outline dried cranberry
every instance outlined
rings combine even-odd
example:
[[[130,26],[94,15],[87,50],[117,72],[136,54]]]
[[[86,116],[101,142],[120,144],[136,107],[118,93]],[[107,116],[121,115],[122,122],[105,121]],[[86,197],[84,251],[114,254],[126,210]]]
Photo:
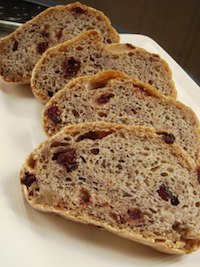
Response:
[[[200,185],[200,168],[198,168],[197,171],[197,180]]]
[[[59,152],[54,153],[52,160],[54,160],[59,164],[64,166],[68,172],[70,172],[76,169],[78,165],[77,162],[77,155],[75,149],[71,148],[67,148],[69,149],[62,150]]]
[[[11,50],[16,51],[18,48],[18,42],[15,40],[13,45],[13,49]]]
[[[44,42],[38,43],[37,47],[37,51],[39,54],[43,54],[46,50],[48,47],[48,42],[46,41]]]
[[[61,112],[58,108],[57,106],[54,106],[50,107],[48,110],[47,108],[46,114],[49,119],[56,124],[61,122],[61,120],[60,116]]]
[[[126,222],[124,216],[124,215],[116,213],[117,212],[111,212],[110,214],[111,218],[112,218],[119,224],[124,224]]]
[[[167,186],[163,184],[162,184],[157,191],[157,192],[162,199],[166,201],[170,200],[171,204],[175,206],[176,206],[180,203],[178,199],[178,197],[174,196]]]
[[[21,183],[27,186],[28,187],[29,187],[33,184],[32,183],[36,181],[36,179],[35,175],[28,172],[25,172],[25,176],[24,177],[21,181]]]
[[[76,75],[78,72],[81,66],[80,61],[75,60],[73,57],[69,58],[68,60],[64,61],[63,65],[64,73],[64,77],[66,78],[70,78]]]
[[[163,184],[161,185],[160,185],[159,189],[157,191],[159,195],[163,200],[168,201],[170,197],[170,194],[167,187]]]
[[[131,49],[134,49],[136,47],[132,45],[133,44],[127,43],[126,46]]]
[[[142,219],[143,215],[142,217],[142,213],[140,209],[138,208],[131,208],[133,209],[129,209],[128,212],[129,217],[134,220],[138,220]]]
[[[98,98],[97,98],[96,102],[99,104],[103,104],[107,103],[110,99],[110,98],[114,97],[114,94],[112,93],[106,93],[102,95]]]
[[[162,132],[157,134],[162,135],[162,139],[168,144],[173,144],[175,141],[175,137],[172,133]]]
[[[59,29],[56,33],[56,37],[59,41],[61,39],[62,35],[63,29]]]
[[[80,203],[83,204],[90,204],[91,202],[91,197],[88,191],[89,190],[87,190],[83,188],[82,187],[80,194],[80,200],[81,198]]]
[[[85,10],[80,7],[75,7],[71,9],[73,13],[78,14],[82,14],[86,13],[86,10]]]
[[[40,32],[43,37],[47,37],[48,39],[49,35],[49,32],[48,32],[45,30],[44,30]]]

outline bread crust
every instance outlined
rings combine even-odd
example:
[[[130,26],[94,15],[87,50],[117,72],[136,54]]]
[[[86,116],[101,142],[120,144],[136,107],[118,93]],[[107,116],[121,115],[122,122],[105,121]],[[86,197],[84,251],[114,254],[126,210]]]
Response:
[[[97,30],[90,30],[85,32],[74,38],[61,44],[59,44],[53,47],[48,49],[42,56],[35,66],[32,73],[31,82],[31,87],[34,95],[40,102],[46,103],[50,98],[45,95],[37,85],[36,82],[38,78],[39,73],[41,69],[45,64],[48,59],[49,58],[60,52],[67,52],[74,45],[82,41],[90,39],[94,47],[100,43],[104,52],[108,51],[110,54],[115,55],[134,53],[138,54],[138,57],[143,56],[141,57],[146,57],[153,56],[155,61],[160,62],[167,74],[168,79],[170,86],[170,92],[168,92],[169,96],[176,98],[177,94],[174,83],[172,79],[172,74],[170,69],[167,63],[157,55],[150,53],[144,49],[136,47],[134,47],[132,51],[131,48],[126,46],[126,44],[111,44],[103,45],[101,33]]]
[[[103,12],[82,4],[78,2],[76,2],[66,5],[59,5],[52,7],[49,8],[40,13],[35,17],[24,24],[17,29],[12,33],[4,37],[0,40],[0,50],[1,52],[1,47],[3,47],[9,40],[14,38],[20,34],[21,32],[25,31],[31,26],[35,24],[39,24],[41,19],[45,17],[47,17],[55,12],[64,11],[69,11],[73,8],[80,8],[87,11],[89,15],[92,15],[100,18],[100,20],[104,21],[106,25],[109,30],[112,41],[116,43],[120,41],[120,39],[119,35],[115,29],[113,28],[109,19]],[[7,82],[20,84],[29,83],[30,83],[30,78],[23,78],[20,80],[16,80],[10,79],[10,77],[9,76],[1,75],[1,78]]]
[[[90,217],[79,214],[75,211],[67,211],[60,208],[56,208],[52,206],[46,206],[39,203],[29,196],[26,186],[22,184],[23,193],[25,198],[30,205],[38,210],[45,212],[51,212],[59,215],[70,220],[87,224],[93,224],[97,226],[100,226],[113,233],[131,240],[150,246],[160,251],[167,253],[180,255],[190,253],[200,247],[200,241],[198,238],[200,235],[197,235],[196,240],[191,240],[191,242],[188,246],[184,247],[180,247],[181,244],[177,243],[176,245],[169,240],[164,243],[141,235],[133,232],[131,232],[126,229],[114,227],[106,223],[102,223],[92,219]],[[62,136],[65,134],[73,135],[78,132],[83,132],[88,131],[88,129],[96,131],[101,130],[112,130],[117,131],[123,129],[125,129],[129,131],[146,133],[149,136],[154,137],[155,135],[158,136],[154,130],[150,128],[139,126],[129,126],[111,123],[87,123],[75,125],[71,125],[66,127],[61,131],[41,144],[37,149],[33,151],[31,155],[27,158],[20,173],[21,180],[25,171],[31,171],[30,167],[27,162],[28,162],[30,156],[37,152],[57,137]],[[170,149],[172,153],[181,159],[181,164],[189,170],[194,170],[195,166],[193,161],[185,152],[182,148],[175,144],[170,145],[164,144],[166,149]]]

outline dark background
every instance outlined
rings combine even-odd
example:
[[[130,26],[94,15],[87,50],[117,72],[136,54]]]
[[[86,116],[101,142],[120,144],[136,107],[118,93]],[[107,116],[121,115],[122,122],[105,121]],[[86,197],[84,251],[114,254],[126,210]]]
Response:
[[[200,80],[200,0],[122,0],[118,1],[112,0],[90,0],[86,1],[82,0],[81,3],[89,5],[103,11],[110,19],[114,27],[121,33],[138,33],[150,36],[166,50],[198,83]],[[10,20],[20,22],[24,22],[40,12],[48,6],[58,4],[67,4],[75,1],[55,0],[22,1],[10,0],[0,0],[0,19]],[[38,4],[29,3],[34,2]]]

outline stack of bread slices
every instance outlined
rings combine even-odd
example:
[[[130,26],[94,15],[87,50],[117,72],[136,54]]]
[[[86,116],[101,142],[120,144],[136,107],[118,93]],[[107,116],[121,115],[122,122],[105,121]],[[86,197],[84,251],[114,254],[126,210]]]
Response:
[[[74,3],[64,6],[57,6],[46,10],[0,41],[0,73],[6,82],[30,83],[34,96],[45,104],[42,115],[44,129],[49,138],[28,156],[20,172],[20,178],[25,198],[31,206],[45,212],[53,212],[72,220],[102,227],[112,232],[127,238],[150,246],[165,252],[175,254],[186,254],[200,248],[200,134],[199,121],[192,110],[176,100],[176,91],[169,66],[160,56],[129,44],[119,43],[120,38],[108,19],[102,12],[78,3]]]

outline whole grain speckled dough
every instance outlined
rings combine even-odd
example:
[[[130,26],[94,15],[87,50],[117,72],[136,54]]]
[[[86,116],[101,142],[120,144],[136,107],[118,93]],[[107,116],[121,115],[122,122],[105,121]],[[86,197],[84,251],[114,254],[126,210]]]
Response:
[[[43,110],[43,125],[46,132],[49,136],[53,135],[65,126],[72,124],[87,122],[94,122],[103,121],[133,125],[138,125],[152,127],[158,132],[170,143],[176,142],[181,145],[192,158],[197,162],[200,160],[200,127],[198,119],[192,110],[181,103],[172,98],[161,95],[152,87],[117,71],[107,71],[91,76],[85,76],[77,78],[73,80],[51,98],[45,106]]]
[[[92,30],[81,34],[73,39],[49,49],[46,51],[36,65],[33,71],[31,81],[31,87],[36,98],[45,103],[58,91],[64,87],[69,81],[76,77],[95,74],[103,70],[112,69],[122,71],[131,76],[152,85],[161,93],[169,96],[176,97],[176,92],[172,78],[171,71],[166,62],[157,55],[151,53],[141,48],[137,48],[130,44],[109,44],[107,45],[102,42],[102,34],[96,30]]]
[[[196,169],[194,163],[181,148],[174,144],[166,144],[161,136],[151,129],[147,128],[105,123],[90,123],[69,126],[47,140],[31,153],[25,162],[20,174],[20,178],[24,195],[29,204],[35,208],[45,212],[53,212],[66,218],[83,223],[88,223],[103,227],[109,231],[127,238],[150,246],[154,248],[168,253],[177,254],[190,253],[200,247],[200,189],[200,169]]]
[[[106,43],[119,42],[119,35],[112,26],[108,18],[100,11],[76,2],[65,6],[57,6],[49,8],[38,15],[20,27],[13,33],[0,40],[0,74],[6,82],[29,83],[30,81],[32,69],[46,49],[70,39],[85,31],[92,29],[97,29],[101,31],[103,35],[103,41]]]

